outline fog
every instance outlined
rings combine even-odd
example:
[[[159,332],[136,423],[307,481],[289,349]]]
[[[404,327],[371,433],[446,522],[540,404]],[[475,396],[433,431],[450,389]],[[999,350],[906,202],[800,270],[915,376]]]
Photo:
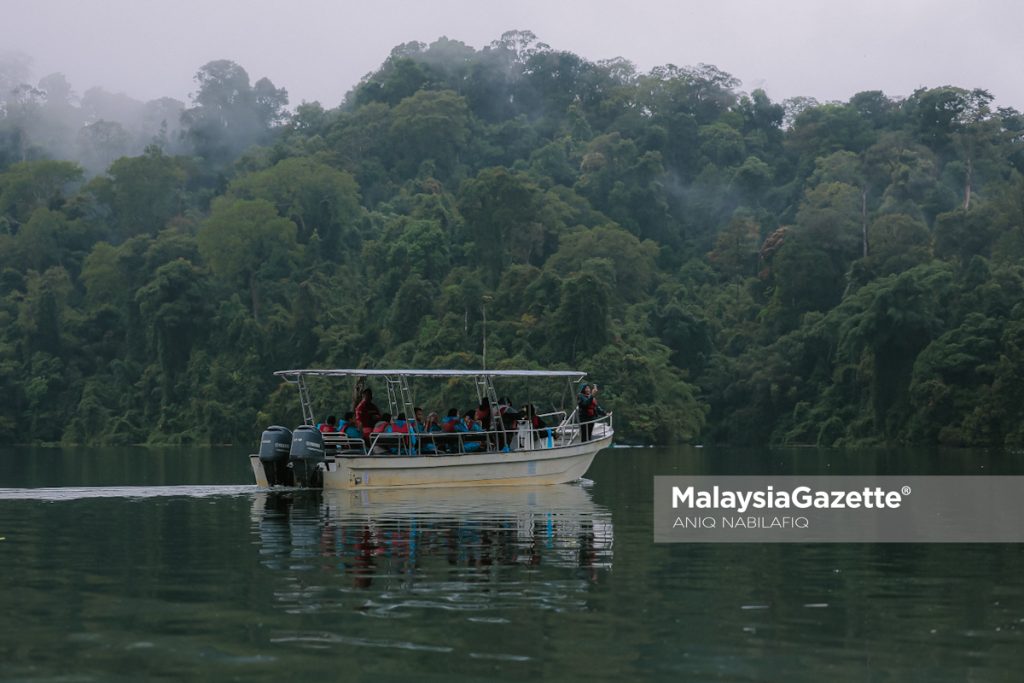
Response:
[[[996,96],[996,104],[1024,109],[1024,49],[1017,33],[1024,22],[1024,4],[1009,0],[990,0],[967,4],[950,0],[858,1],[839,4],[810,0],[622,3],[605,0],[489,2],[450,0],[427,2],[296,0],[288,3],[252,0],[154,2],[150,0],[38,0],[4,4],[0,33],[0,52],[29,54],[32,83],[55,71],[64,74],[78,97],[94,85],[144,102],[167,96],[188,104],[196,69],[214,59],[228,59],[288,90],[291,105],[314,100],[333,108],[360,78],[380,65],[393,46],[412,40],[431,42],[443,35],[480,48],[510,29],[528,29],[556,49],[574,52],[593,61],[622,55],[643,71],[662,64],[713,64],[741,79],[744,91],[762,87],[775,102],[794,96],[811,96],[820,101],[843,100],[862,90],[882,90],[891,96],[905,96],[917,88],[944,85],[987,89]]]

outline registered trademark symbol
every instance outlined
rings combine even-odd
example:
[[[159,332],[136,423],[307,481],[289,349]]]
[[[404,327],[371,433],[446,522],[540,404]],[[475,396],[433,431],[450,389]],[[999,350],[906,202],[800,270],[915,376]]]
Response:
[[[910,486],[903,486],[901,490],[902,494],[905,495],[909,495],[912,491]]]

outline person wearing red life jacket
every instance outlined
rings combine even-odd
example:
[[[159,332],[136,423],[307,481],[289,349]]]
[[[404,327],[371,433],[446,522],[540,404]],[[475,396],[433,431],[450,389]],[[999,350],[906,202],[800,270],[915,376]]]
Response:
[[[322,433],[330,432],[331,433],[338,431],[337,419],[335,415],[330,415],[325,422],[318,424],[318,430]]]
[[[592,387],[585,383],[580,386],[580,390],[578,396],[578,407],[577,411],[580,428],[581,441],[585,442],[591,439],[593,427],[593,421],[606,413],[598,404],[597,397],[598,389],[596,385]]]
[[[382,418],[381,412],[373,401],[372,391],[368,388],[362,392],[363,398],[356,407],[355,412],[355,418],[364,435],[367,440],[377,424]]]
[[[374,435],[384,433],[390,433],[392,430],[392,421],[390,413],[384,413],[371,430],[369,437],[370,443],[373,444],[373,439]],[[375,452],[382,453],[386,452],[382,443],[375,448]]]
[[[406,418],[406,413],[399,413],[392,423],[389,432],[409,435],[413,433],[410,425]],[[402,444],[398,451],[403,451],[407,453],[411,452],[410,436],[406,436],[402,441]],[[391,452],[396,452],[393,448]]]
[[[453,408],[448,411],[447,416],[442,419],[441,423],[442,431],[446,433],[454,433],[457,424],[461,421],[458,414],[458,409]]]
[[[482,401],[476,410],[474,416],[474,422],[480,425],[483,431],[491,431],[492,412],[489,398],[484,397]]]

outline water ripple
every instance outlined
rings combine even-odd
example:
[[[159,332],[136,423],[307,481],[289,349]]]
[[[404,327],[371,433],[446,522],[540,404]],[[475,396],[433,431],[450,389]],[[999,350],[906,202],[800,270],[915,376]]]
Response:
[[[312,633],[281,636],[269,639],[273,643],[296,643],[309,646],[351,645],[357,647],[373,647],[404,650],[444,653],[451,653],[454,648],[447,646],[418,643],[407,641],[388,639],[377,639],[362,637],[346,636],[338,634],[324,633]]]
[[[252,495],[260,490],[254,485],[238,485],[234,486],[216,485],[183,485],[179,486],[138,486],[116,487],[67,487],[45,488],[0,488],[0,500],[14,500],[63,501],[100,498],[117,498],[196,497]]]

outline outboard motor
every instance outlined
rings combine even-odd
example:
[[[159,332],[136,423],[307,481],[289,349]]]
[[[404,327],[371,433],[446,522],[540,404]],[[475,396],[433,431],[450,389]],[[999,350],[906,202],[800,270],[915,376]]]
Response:
[[[270,486],[280,485],[289,486],[293,485],[292,471],[287,467],[288,464],[292,434],[290,430],[281,426],[270,426],[262,433],[259,450],[259,458],[263,466],[267,481]]]
[[[322,466],[325,459],[323,438],[319,430],[309,425],[303,425],[296,428],[292,436],[289,455],[295,485],[302,488],[323,488],[323,473]]]

